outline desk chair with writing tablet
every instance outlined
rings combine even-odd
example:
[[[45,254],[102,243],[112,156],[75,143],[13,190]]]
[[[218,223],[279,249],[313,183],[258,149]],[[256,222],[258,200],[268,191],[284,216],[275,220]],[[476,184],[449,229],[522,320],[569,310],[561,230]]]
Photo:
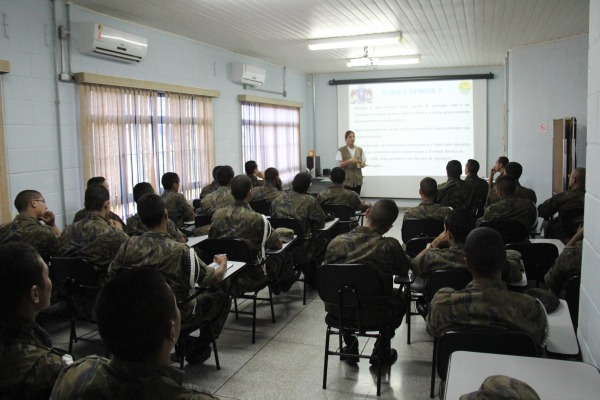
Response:
[[[482,221],[479,227],[487,227],[496,230],[502,237],[504,244],[523,242],[527,242],[529,237],[529,229],[526,229],[522,224],[517,221],[511,220],[498,220],[496,221]]]
[[[424,219],[409,218],[403,221],[401,230],[402,230],[402,243],[408,243],[411,239],[419,237],[436,237],[444,231],[444,221],[432,218]]]
[[[544,282],[544,276],[553,265],[558,256],[558,248],[553,243],[537,243],[522,242],[518,243],[511,243],[506,245],[504,249],[518,251],[521,255],[528,281],[529,280],[535,280],[538,288],[540,281]]]

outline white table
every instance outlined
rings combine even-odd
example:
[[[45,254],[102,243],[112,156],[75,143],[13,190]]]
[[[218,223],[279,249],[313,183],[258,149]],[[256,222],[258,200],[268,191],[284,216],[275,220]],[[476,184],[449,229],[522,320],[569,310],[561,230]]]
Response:
[[[595,367],[581,362],[480,353],[457,351],[452,354],[450,359],[445,391],[447,400],[457,400],[461,395],[478,390],[485,378],[492,375],[505,375],[519,379],[527,383],[537,392],[541,399],[546,400],[560,399],[597,400],[600,395],[600,375]]]
[[[280,249],[266,249],[266,254],[269,255],[274,255],[278,254],[282,252],[291,244],[296,240],[297,236],[298,235],[294,235],[293,239],[290,241],[286,243],[282,243],[282,248]]]
[[[227,263],[227,269],[223,277],[221,282],[227,279],[237,272],[246,265],[246,263],[237,261],[228,260]],[[218,264],[214,263],[211,263],[210,266],[214,268]]]
[[[522,277],[521,281],[517,282],[511,282],[506,285],[508,286],[516,287],[520,288],[524,288],[527,287],[528,283],[526,272],[527,271],[521,271],[522,275]]]
[[[565,247],[564,243],[560,240],[558,239],[552,239],[540,238],[538,239],[530,239],[531,244],[532,243],[550,243],[555,245],[558,249],[559,254],[562,252]]]
[[[195,236],[189,237],[187,243],[188,247],[192,247],[205,240],[208,239],[208,235],[203,235],[201,236]]]
[[[339,220],[339,218],[335,218],[334,220],[326,222],[323,228],[317,229],[314,231],[329,231]]]
[[[572,323],[568,306],[565,300],[560,300],[560,303],[557,309],[553,312],[547,315],[549,327],[549,335],[546,349],[550,352],[565,355],[575,355],[579,354],[579,348],[576,335]],[[600,399],[600,391],[598,395]]]

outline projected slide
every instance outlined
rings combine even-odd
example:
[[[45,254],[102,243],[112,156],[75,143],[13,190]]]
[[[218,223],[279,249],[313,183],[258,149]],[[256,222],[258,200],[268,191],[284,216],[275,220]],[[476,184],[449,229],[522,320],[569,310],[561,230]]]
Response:
[[[449,160],[456,159],[464,163],[471,158],[477,158],[485,167],[486,135],[486,80],[441,80],[437,81],[356,84],[338,87],[338,117],[340,132],[350,129],[356,133],[356,145],[362,147],[366,155],[367,165],[363,170],[365,180],[363,191],[369,196],[415,197],[419,180],[425,176],[437,177],[439,183],[445,181],[445,166]],[[345,144],[342,136],[339,140],[340,147]],[[412,186],[409,190],[404,185]]]

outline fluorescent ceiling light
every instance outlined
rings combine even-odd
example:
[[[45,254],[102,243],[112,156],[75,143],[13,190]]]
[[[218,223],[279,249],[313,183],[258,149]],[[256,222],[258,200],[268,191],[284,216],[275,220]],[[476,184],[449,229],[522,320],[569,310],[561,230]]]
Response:
[[[318,50],[344,48],[358,47],[395,44],[401,43],[402,39],[402,35],[401,32],[392,32],[388,33],[364,35],[316,39],[310,41],[307,47],[311,50]]]
[[[420,63],[421,55],[417,53],[416,55],[412,55],[389,57],[373,58],[365,57],[350,59],[346,66],[350,67],[380,66],[388,66]]]

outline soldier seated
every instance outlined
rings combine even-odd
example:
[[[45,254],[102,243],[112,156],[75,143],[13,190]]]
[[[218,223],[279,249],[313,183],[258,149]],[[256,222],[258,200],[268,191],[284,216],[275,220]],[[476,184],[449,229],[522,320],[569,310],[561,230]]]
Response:
[[[478,161],[470,158],[465,165],[464,171],[466,176],[464,181],[472,187],[472,193],[471,210],[475,215],[480,216],[483,214],[484,205],[487,198],[489,189],[488,182],[477,175],[480,168],[480,165]]]
[[[110,190],[107,182],[105,178],[101,176],[93,177],[88,180],[86,184],[86,189],[94,185],[100,185],[104,186],[108,190]],[[108,220],[112,220],[116,222],[125,228],[125,224],[121,218],[116,214],[109,210],[107,217]],[[78,211],[75,215],[72,223],[75,223],[85,218],[88,211],[84,206],[84,209]]]
[[[565,294],[564,285],[570,276],[577,274],[581,274],[583,238],[583,226],[578,231],[567,244],[556,260],[554,264],[546,274],[544,278],[545,283],[549,290],[561,298],[565,299]]]
[[[282,182],[279,176],[279,173],[277,169],[272,167],[266,169],[264,175],[265,176],[264,185],[260,185],[253,188],[253,201],[267,200],[270,203],[278,197],[283,193]]]
[[[509,220],[519,222],[527,231],[535,227],[537,220],[537,212],[535,206],[531,201],[515,197],[516,183],[514,178],[508,175],[504,175],[497,179],[494,189],[497,193],[500,199],[499,201],[486,208],[483,216],[477,222],[488,221]]]
[[[438,192],[437,183],[435,179],[428,177],[421,179],[419,193],[421,200],[420,204],[416,207],[410,208],[405,211],[403,219],[405,220],[409,218],[414,219],[431,219],[444,220],[447,215],[451,211],[451,207],[450,207],[435,203],[436,196]]]
[[[53,349],[49,335],[35,322],[36,316],[50,305],[52,285],[50,280],[48,267],[32,246],[22,243],[7,243],[0,246],[0,372],[0,399],[47,399],[61,370],[65,365],[59,352]]]
[[[175,172],[168,172],[162,175],[161,182],[164,190],[161,196],[163,197],[169,214],[169,216],[178,228],[184,227],[184,221],[195,221],[195,212],[192,206],[188,202],[183,194],[178,192],[180,188],[180,178]]]
[[[201,209],[200,211],[202,215],[212,215],[217,209],[225,207],[231,206],[235,201],[231,193],[231,182],[234,177],[234,172],[231,166],[226,165],[219,168],[217,172],[217,182],[220,184],[218,189],[201,200]]]
[[[355,192],[344,188],[345,174],[345,170],[339,167],[334,167],[331,172],[330,178],[333,184],[330,188],[326,189],[319,193],[317,200],[321,206],[335,204],[340,204],[348,207],[355,211],[365,211],[372,206],[370,203],[362,201],[359,195]]]
[[[183,372],[170,366],[170,354],[179,336],[181,324],[181,316],[176,304],[175,296],[162,275],[157,270],[136,268],[125,272],[108,282],[99,294],[96,310],[99,332],[109,351],[113,355],[111,360],[97,356],[90,356],[77,361],[62,372],[52,392],[51,399],[89,398],[172,399],[209,399],[214,397],[183,386]]]
[[[251,179],[253,187],[262,186],[264,183],[263,179],[265,178],[263,172],[259,170],[258,165],[255,160],[250,160],[245,163],[245,171],[247,176]]]
[[[452,160],[447,163],[446,169],[448,180],[437,187],[438,191],[436,197],[436,203],[451,207],[455,209],[471,209],[472,191],[471,186],[460,178],[462,171],[462,164],[457,160]]]
[[[515,192],[515,197],[524,199],[533,202],[534,204],[537,203],[537,197],[535,191],[523,186],[519,183],[519,179],[522,175],[523,169],[520,163],[514,162],[509,162],[504,169],[504,175],[513,177],[515,180],[516,189]],[[496,190],[490,190],[486,200],[485,208],[500,200]]]
[[[217,175],[218,169],[222,166],[215,166],[212,171],[212,173],[213,181],[208,185],[202,188],[200,195],[200,199],[202,199],[208,195],[209,194],[217,190],[219,186],[219,185],[217,181]]]

